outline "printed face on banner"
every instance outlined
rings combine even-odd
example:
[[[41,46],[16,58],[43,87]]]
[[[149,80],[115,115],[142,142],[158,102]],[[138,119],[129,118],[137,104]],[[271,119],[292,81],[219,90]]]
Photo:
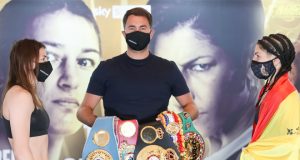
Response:
[[[158,35],[158,38],[155,51],[157,55],[170,60],[175,61],[186,80],[188,84],[199,112],[199,117],[193,122],[198,126],[202,126],[198,128],[202,133],[208,135],[213,134],[222,123],[216,123],[216,121],[222,121],[221,117],[217,116],[220,111],[219,107],[220,107],[219,101],[224,93],[222,89],[228,79],[230,66],[224,53],[218,47],[211,43],[209,37],[200,32],[193,29],[188,25],[176,27],[174,30]],[[177,104],[169,104],[175,109],[182,108]]]
[[[53,13],[42,16],[34,20],[32,37],[40,41],[46,45],[47,55],[53,66],[53,73],[41,88],[39,91],[42,97],[43,103],[50,117],[56,117],[51,119],[51,124],[49,132],[65,134],[71,134],[77,131],[82,125],[76,118],[76,113],[79,106],[83,99],[91,74],[100,62],[100,54],[99,41],[97,37],[97,34],[93,26],[90,22],[83,18],[73,14],[65,10],[60,10]]]

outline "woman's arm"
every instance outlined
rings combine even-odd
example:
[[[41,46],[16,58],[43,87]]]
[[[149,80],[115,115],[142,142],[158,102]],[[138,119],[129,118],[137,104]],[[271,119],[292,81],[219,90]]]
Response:
[[[6,95],[6,103],[8,106],[10,123],[11,127],[12,137],[13,137],[12,146],[14,154],[16,160],[32,160],[34,159],[32,153],[30,149],[29,141],[30,135],[30,127],[31,115],[34,108],[34,106],[31,94],[25,90],[21,88],[17,88],[19,89],[14,89]]]

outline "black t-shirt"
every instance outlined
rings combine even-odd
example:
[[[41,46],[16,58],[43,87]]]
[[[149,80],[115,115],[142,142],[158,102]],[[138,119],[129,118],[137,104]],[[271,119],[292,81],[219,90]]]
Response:
[[[185,94],[189,92],[187,85],[181,73],[174,62],[161,58],[151,54],[146,58],[141,60],[136,60],[131,58],[125,53],[108,60],[101,62],[92,75],[88,87],[87,92],[96,95],[102,96],[106,116],[116,116],[122,119],[137,119],[141,123],[154,121],[158,114],[167,109],[169,100],[171,95],[178,96]]]

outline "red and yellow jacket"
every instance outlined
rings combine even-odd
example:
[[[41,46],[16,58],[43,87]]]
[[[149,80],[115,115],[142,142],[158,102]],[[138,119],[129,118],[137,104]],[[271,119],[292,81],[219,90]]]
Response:
[[[253,133],[251,141],[249,145],[243,149],[240,160],[300,160],[300,103],[299,94],[294,85],[290,82],[288,78],[288,73],[279,78],[270,91],[266,95],[262,101],[260,105],[259,117],[257,123],[253,127]]]

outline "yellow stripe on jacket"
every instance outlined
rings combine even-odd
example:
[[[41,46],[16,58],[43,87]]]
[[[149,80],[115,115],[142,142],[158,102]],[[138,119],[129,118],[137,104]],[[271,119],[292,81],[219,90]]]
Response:
[[[285,98],[280,104],[278,109],[267,126],[258,140],[254,142],[249,144],[248,146],[243,149],[240,159],[243,160],[300,160],[300,133],[299,129],[300,123],[300,104],[299,93],[296,91],[294,91]]]

